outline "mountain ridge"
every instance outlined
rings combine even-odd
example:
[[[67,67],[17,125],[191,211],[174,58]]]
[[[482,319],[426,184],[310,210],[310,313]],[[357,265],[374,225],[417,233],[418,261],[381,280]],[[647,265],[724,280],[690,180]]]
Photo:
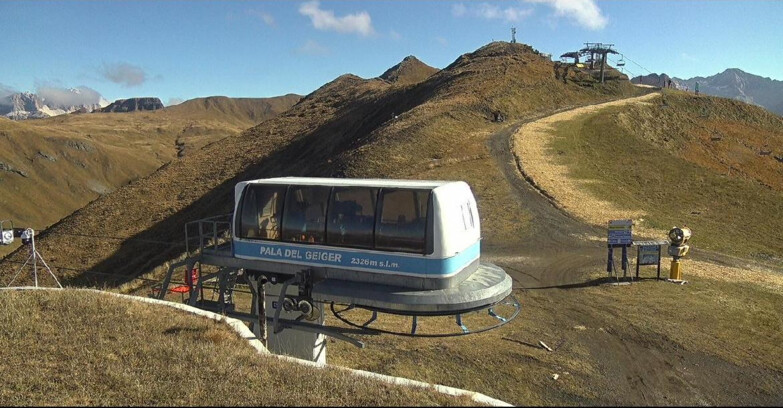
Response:
[[[686,79],[675,77],[671,78],[673,86],[681,90],[695,91],[698,82],[700,92],[709,95],[739,100],[748,103],[763,107],[776,114],[783,116],[783,81],[776,80],[746,72],[739,68],[728,68],[721,72],[707,77],[698,76]],[[662,86],[662,82],[655,80],[660,77],[670,78],[665,74],[651,74],[644,76],[637,76],[632,79],[632,83],[641,83],[654,86]]]

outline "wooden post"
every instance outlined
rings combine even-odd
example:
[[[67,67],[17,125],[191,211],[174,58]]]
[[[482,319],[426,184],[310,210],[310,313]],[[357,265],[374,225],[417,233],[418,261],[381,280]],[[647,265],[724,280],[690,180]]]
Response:
[[[610,278],[612,276],[613,266],[613,248],[610,244],[608,247],[607,269]]]
[[[627,274],[628,264],[627,250],[628,246],[623,244],[622,249],[622,260],[621,260],[623,272],[623,278],[626,278]]]
[[[637,252],[636,271],[636,278],[638,281],[639,277],[639,272],[640,264],[639,266],[640,260],[640,250],[641,246],[639,245],[637,245]]]

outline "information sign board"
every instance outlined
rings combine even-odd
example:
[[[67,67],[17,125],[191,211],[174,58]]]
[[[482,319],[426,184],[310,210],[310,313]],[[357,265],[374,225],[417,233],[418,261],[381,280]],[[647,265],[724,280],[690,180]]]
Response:
[[[633,241],[632,236],[632,231],[633,221],[630,219],[624,219],[620,220],[610,220],[608,228],[608,243],[610,246],[617,245],[632,245]]]
[[[660,261],[660,245],[644,245],[639,247],[638,261],[637,261],[639,265],[657,265]]]

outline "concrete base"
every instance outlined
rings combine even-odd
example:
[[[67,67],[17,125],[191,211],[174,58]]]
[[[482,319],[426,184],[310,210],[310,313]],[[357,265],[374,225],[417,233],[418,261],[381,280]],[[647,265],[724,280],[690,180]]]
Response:
[[[291,329],[287,329],[275,334],[273,324],[269,321],[267,329],[267,347],[272,353],[291,356],[297,358],[322,364],[326,364],[326,335]],[[294,320],[302,314],[297,311],[288,312],[282,309],[282,305],[278,305],[278,298],[283,285],[266,283],[265,287],[266,295],[266,311],[268,319],[273,317],[277,308],[281,308],[280,319]],[[310,323],[324,325],[324,310],[320,310],[316,313],[317,319]],[[294,296],[298,295],[298,289],[294,284],[288,287],[287,294]]]
[[[683,285],[688,283],[689,282],[685,280],[673,279],[666,279],[666,282],[678,284]]]

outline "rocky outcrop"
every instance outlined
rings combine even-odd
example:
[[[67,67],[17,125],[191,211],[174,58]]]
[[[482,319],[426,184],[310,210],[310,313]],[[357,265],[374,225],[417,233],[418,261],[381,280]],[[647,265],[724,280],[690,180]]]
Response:
[[[636,76],[630,81],[634,84],[639,84],[646,85],[663,88],[668,86],[668,81],[672,79],[670,76],[664,73],[660,74],[653,73],[643,76]],[[672,87],[675,87],[675,82],[672,80]]]
[[[153,97],[142,97],[138,98],[120,99],[101,109],[101,112],[122,112],[145,111],[149,111],[163,109],[164,106],[159,98]]]
[[[4,172],[14,173],[26,178],[29,177],[27,173],[12,166],[3,162],[0,162],[0,171],[6,171]]]

